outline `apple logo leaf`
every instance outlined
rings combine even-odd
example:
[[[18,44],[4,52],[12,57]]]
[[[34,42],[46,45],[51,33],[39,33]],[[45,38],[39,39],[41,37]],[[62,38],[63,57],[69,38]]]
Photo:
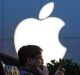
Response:
[[[39,15],[39,19],[44,19],[48,17],[48,15],[49,17],[52,12],[54,8],[54,3],[52,2],[50,2],[45,5],[43,7],[40,11]]]

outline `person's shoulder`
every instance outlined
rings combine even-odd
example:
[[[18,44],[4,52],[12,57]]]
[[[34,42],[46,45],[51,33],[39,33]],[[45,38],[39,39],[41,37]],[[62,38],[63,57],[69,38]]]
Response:
[[[24,68],[22,67],[18,70],[20,70],[20,75],[35,75]]]
[[[23,70],[21,70],[20,73],[20,75],[35,75],[31,73]]]

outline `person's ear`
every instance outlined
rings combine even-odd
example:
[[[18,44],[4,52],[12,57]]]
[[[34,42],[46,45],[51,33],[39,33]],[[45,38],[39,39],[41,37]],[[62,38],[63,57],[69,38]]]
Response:
[[[29,63],[31,59],[29,57],[26,59],[27,63]]]

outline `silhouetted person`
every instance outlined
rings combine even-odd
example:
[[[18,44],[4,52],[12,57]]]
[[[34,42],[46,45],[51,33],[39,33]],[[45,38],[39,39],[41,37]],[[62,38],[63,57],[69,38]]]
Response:
[[[22,66],[20,69],[20,75],[48,75],[49,72],[48,71],[47,67],[43,66],[44,61],[43,60],[42,55],[42,51],[43,51],[39,46],[33,45],[26,45],[28,46],[24,46],[19,49],[18,53],[20,65]],[[60,72],[59,75],[62,75]]]
[[[21,70],[20,75],[29,75],[27,74],[32,75],[48,75],[48,69],[45,67],[43,65],[42,50],[39,46],[33,45],[26,45],[28,46],[24,46],[19,49],[18,53],[20,65],[22,66]]]

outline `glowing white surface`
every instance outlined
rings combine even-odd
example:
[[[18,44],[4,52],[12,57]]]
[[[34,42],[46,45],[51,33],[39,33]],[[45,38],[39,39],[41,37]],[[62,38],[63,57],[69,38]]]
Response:
[[[14,38],[14,42],[16,51],[18,52],[19,48],[23,46],[24,45],[26,45],[31,44],[40,46],[43,50],[43,54],[44,62],[47,63],[53,59],[56,59],[58,62],[59,58],[63,58],[66,52],[66,48],[61,45],[59,41],[59,33],[60,29],[64,26],[65,23],[60,19],[56,17],[50,17],[46,18],[48,15],[48,13],[46,17],[45,15],[45,19],[41,20],[42,18],[38,20],[38,19],[33,18],[29,18],[24,20],[19,23],[15,31]],[[52,1],[50,4],[48,3],[47,7],[52,3]],[[46,9],[46,4],[44,7],[44,11],[45,9],[46,11],[45,7]],[[53,6],[54,8],[54,4],[53,2]],[[43,9],[41,10],[42,12],[43,10]],[[47,10],[49,13],[48,9]],[[51,6],[52,8],[52,5]]]

